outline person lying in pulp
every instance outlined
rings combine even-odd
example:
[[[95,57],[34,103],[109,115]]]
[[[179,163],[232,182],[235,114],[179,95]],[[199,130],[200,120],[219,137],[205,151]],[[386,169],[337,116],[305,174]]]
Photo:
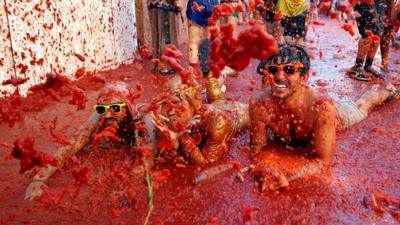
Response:
[[[362,95],[356,102],[350,101],[335,101],[331,98],[315,91],[309,86],[308,81],[310,65],[310,57],[302,47],[291,45],[281,45],[278,53],[260,63],[257,70],[262,76],[263,81],[270,84],[261,95],[253,97],[249,105],[250,123],[250,143],[253,151],[260,151],[267,145],[268,131],[272,131],[273,136],[292,146],[297,146],[301,144],[308,144],[311,148],[310,157],[305,167],[298,170],[297,174],[288,174],[278,169],[272,158],[265,157],[259,162],[261,166],[258,175],[264,190],[269,187],[273,189],[288,185],[289,177],[300,177],[306,174],[310,174],[331,163],[336,145],[336,132],[349,128],[367,117],[368,113],[375,107],[389,100],[397,98],[400,91],[390,84],[385,87],[375,86],[370,90]],[[267,176],[275,177],[275,182],[265,183]]]

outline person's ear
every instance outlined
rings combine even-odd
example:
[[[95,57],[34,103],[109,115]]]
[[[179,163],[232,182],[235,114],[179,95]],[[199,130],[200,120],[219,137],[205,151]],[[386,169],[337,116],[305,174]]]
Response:
[[[301,80],[304,82],[308,81],[309,77],[309,73],[305,73],[305,74],[301,76]]]

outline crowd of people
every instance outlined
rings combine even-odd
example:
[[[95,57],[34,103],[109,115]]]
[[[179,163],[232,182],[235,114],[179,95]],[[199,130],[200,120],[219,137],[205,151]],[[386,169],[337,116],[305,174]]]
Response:
[[[266,0],[262,1],[240,0],[219,1],[192,0],[187,3],[186,12],[189,30],[189,53],[188,57],[190,65],[197,74],[207,73],[203,62],[207,59],[207,53],[209,49],[209,30],[216,26],[228,23],[233,24],[236,31],[238,22],[251,18],[262,19],[266,26],[266,30],[275,37],[279,44],[292,44],[304,46],[309,25],[318,21],[319,13],[325,13],[331,17],[338,18],[344,23],[348,24],[356,22],[360,36],[357,55],[354,66],[349,70],[349,77],[364,81],[370,81],[373,76],[383,80],[388,67],[389,48],[398,47],[395,37],[400,25],[400,2],[393,0],[357,1],[334,0],[330,1],[306,0]],[[182,16],[181,7],[176,0],[151,0],[149,4],[152,28],[154,58],[159,58],[163,49],[169,44],[177,44],[176,39],[177,32],[176,23]],[[235,10],[229,15],[222,15],[217,23],[209,22],[214,9],[219,5],[230,5]],[[374,67],[373,62],[379,46],[381,54],[381,70]],[[159,73],[175,73],[169,69],[163,69]],[[235,74],[236,70],[229,72]]]
[[[243,130],[250,129],[250,145],[254,152],[262,151],[270,138],[292,146],[305,145],[309,146],[309,163],[299,170],[303,174],[312,174],[331,163],[336,145],[336,133],[350,127],[366,118],[371,110],[385,102],[400,98],[400,90],[391,84],[374,86],[355,102],[351,101],[336,102],[328,96],[314,91],[308,83],[310,67],[310,57],[305,48],[306,27],[310,17],[314,20],[318,19],[319,2],[300,0],[279,0],[265,1],[258,9],[265,21],[267,31],[277,39],[278,52],[265,60],[261,60],[255,72],[261,75],[263,90],[261,95],[255,96],[248,102],[239,102],[225,99],[220,80],[211,75],[206,63],[210,49],[209,30],[218,24],[210,24],[208,19],[212,17],[213,8],[220,4],[240,5],[240,1],[189,0],[186,14],[189,21],[189,51],[188,58],[191,83],[178,76],[170,81],[170,90],[162,94],[150,103],[149,109],[143,110],[130,101],[128,84],[121,82],[113,82],[106,85],[99,97],[89,124],[82,128],[82,132],[75,137],[71,144],[60,149],[55,155],[59,162],[57,166],[50,166],[39,171],[27,188],[26,198],[32,199],[41,194],[46,181],[64,164],[65,158],[77,153],[89,142],[98,142],[97,138],[106,137],[113,141],[127,144],[135,151],[143,145],[149,146],[152,152],[148,153],[147,167],[156,162],[183,162],[188,164],[201,165],[217,162],[229,149],[227,141]],[[374,3],[356,2],[354,7],[357,23],[361,37],[355,64],[348,74],[353,78],[363,80],[371,80],[371,75],[384,80],[382,73],[372,67],[377,48],[381,45],[382,63],[384,67],[388,65],[388,50],[393,37],[393,32],[398,24],[398,12],[394,13],[395,1],[383,2],[376,0]],[[175,1],[153,0],[149,4],[154,26],[153,57],[160,58],[165,47],[176,42],[174,17],[181,12],[181,7]],[[289,185],[289,177],[296,174],[288,174],[278,168],[272,163],[258,167],[257,180],[264,191],[265,187],[276,189]],[[199,72],[206,80],[206,100],[201,97],[202,87],[194,78]],[[236,23],[239,19],[239,12],[233,12],[226,16],[225,21]],[[155,68],[160,73],[175,73],[173,68],[167,65]],[[203,30],[206,38],[202,39]]]

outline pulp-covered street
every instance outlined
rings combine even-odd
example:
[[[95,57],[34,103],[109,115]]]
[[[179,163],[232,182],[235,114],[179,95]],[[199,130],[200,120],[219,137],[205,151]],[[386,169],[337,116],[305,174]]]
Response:
[[[399,169],[400,155],[400,104],[397,100],[386,104],[370,113],[366,119],[337,135],[336,147],[331,166],[320,173],[290,182],[288,187],[274,191],[265,191],[261,193],[249,173],[243,173],[243,182],[237,176],[235,170],[229,170],[196,185],[191,182],[201,171],[209,167],[233,163],[244,167],[254,163],[255,156],[249,146],[249,129],[229,141],[229,151],[217,162],[204,167],[192,165],[157,164],[153,169],[154,201],[150,224],[395,224],[399,222],[399,208],[385,207],[382,213],[374,207],[374,199],[381,194],[387,198],[400,200],[400,173]],[[10,145],[19,137],[33,136],[35,150],[52,154],[75,134],[83,124],[87,123],[100,90],[105,83],[90,74],[73,82],[84,91],[88,99],[84,110],[76,110],[76,105],[69,104],[71,93],[65,90],[54,90],[61,96],[58,101],[42,89],[28,94],[16,108],[22,116],[11,128],[5,120],[0,124],[0,143],[4,143],[0,155],[0,193],[0,223],[5,224],[142,224],[147,211],[146,190],[143,173],[134,169],[138,162],[128,148],[109,143],[101,143],[94,149],[90,143],[78,154],[67,161],[66,165],[47,182],[48,191],[36,201],[24,200],[25,190],[37,169],[20,174],[20,161],[12,157]],[[367,82],[361,82],[350,78],[345,72],[354,64],[357,50],[357,40],[340,27],[339,21],[321,16],[320,24],[310,24],[305,47],[311,58],[310,86],[322,94],[326,92],[335,99],[347,99],[356,100],[374,85],[385,83],[377,79]],[[166,90],[165,83],[175,76],[152,74],[150,62],[137,61],[132,64],[123,66],[117,69],[98,73],[106,81],[122,80],[135,87],[140,96],[135,103],[147,103]],[[256,70],[259,60],[252,59],[251,64],[236,77],[227,77],[226,87],[225,98],[249,103],[251,97],[260,92],[261,79]],[[400,49],[391,49],[389,68],[385,82],[400,86]],[[293,152],[296,147],[288,147],[281,143],[269,142],[263,151]],[[300,156],[279,163],[289,165],[306,160]],[[181,49],[185,56],[188,48],[186,44]],[[247,25],[241,24],[239,30],[245,29]],[[375,65],[380,63],[379,53]]]

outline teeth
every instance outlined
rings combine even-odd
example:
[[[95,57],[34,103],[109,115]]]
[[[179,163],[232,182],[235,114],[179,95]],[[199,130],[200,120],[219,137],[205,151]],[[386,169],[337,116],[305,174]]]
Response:
[[[279,88],[287,88],[287,86],[285,85],[281,85],[277,84],[276,86]]]
[[[168,117],[161,114],[158,116],[163,120],[167,122],[171,121],[170,120]]]

